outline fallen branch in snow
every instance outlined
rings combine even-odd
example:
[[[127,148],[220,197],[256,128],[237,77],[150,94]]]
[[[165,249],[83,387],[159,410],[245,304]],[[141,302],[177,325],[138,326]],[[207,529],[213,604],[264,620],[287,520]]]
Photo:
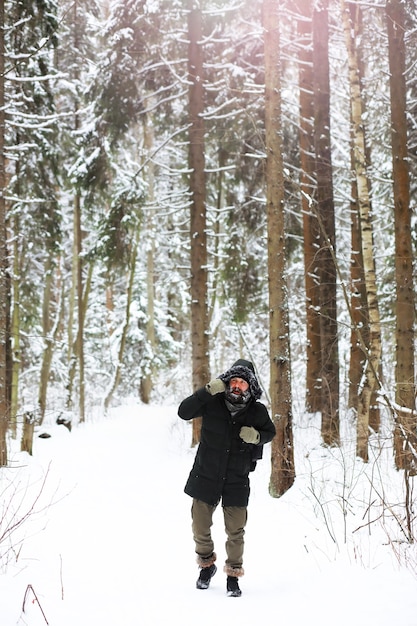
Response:
[[[41,612],[46,624],[49,626],[49,623],[46,617],[38,598],[36,593],[33,588],[31,584],[29,584],[26,589],[23,601],[22,608],[22,612],[25,613],[26,603],[30,590],[35,598],[32,601],[32,605],[36,602]]]

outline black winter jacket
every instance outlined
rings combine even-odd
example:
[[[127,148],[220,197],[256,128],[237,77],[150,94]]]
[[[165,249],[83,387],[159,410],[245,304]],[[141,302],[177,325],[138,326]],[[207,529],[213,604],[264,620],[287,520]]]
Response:
[[[225,394],[221,393],[213,396],[203,387],[187,398],[183,400],[178,409],[179,416],[185,420],[202,417],[201,439],[196,454],[194,464],[185,487],[185,493],[192,497],[203,501],[211,505],[217,505],[221,499],[223,506],[247,506],[250,492],[249,477],[254,445],[245,443],[238,435],[242,426],[252,426],[260,432],[260,445],[271,441],[275,435],[275,428],[264,405],[258,401],[250,400],[247,406],[232,418],[225,404]]]

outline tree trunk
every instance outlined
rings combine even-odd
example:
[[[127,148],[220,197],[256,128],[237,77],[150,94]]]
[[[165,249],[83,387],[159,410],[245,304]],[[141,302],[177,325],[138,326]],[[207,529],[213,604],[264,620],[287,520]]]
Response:
[[[349,387],[348,406],[357,411],[359,390],[367,353],[364,349],[364,345],[369,347],[369,321],[368,317],[362,251],[357,187],[356,176],[352,183],[351,191],[352,199],[350,207],[351,217],[351,262],[350,285],[352,326],[351,330],[349,376]],[[351,165],[354,172],[354,162],[352,154]]]
[[[303,1],[296,3],[299,18],[298,22],[300,106],[300,132],[299,136],[301,173],[300,174],[301,202],[303,217],[304,255],[304,270],[306,302],[306,410],[310,412],[316,412],[321,410],[321,354],[319,300],[319,270],[317,264],[317,251],[320,241],[320,233],[317,218],[313,206],[316,184],[313,134],[314,106],[313,90],[314,86],[312,44],[312,4]]]
[[[33,449],[33,444],[34,430],[36,422],[36,411],[25,411],[23,418],[23,426],[21,444],[21,451],[26,452],[30,455],[32,455]]]
[[[337,272],[332,249],[335,253],[335,225],[332,172],[330,128],[330,102],[328,40],[328,0],[319,0],[313,12],[313,52],[315,81],[314,86],[314,102],[315,112],[314,137],[316,160],[317,190],[317,212],[321,233],[321,239],[317,257],[319,270],[320,312],[322,401],[322,438],[325,445],[339,445],[339,359],[336,297]]]
[[[363,260],[357,183],[355,174],[352,180],[351,193],[352,198],[350,207],[351,217],[351,319],[352,323],[349,374],[349,389],[348,406],[357,410],[360,387],[369,347],[369,320]],[[350,3],[349,8],[351,15],[351,25],[355,28],[356,50],[359,76],[361,82],[365,74],[362,49],[363,31],[363,13],[357,11],[358,7],[355,3]],[[378,433],[380,426],[380,411],[375,389],[372,396],[369,417],[369,427]],[[355,161],[352,139],[351,144],[351,170],[355,173]],[[366,143],[365,137],[366,162],[370,167],[370,151]],[[372,184],[368,178],[369,190]]]
[[[378,383],[378,375],[381,353],[381,331],[376,286],[375,262],[373,248],[373,233],[370,208],[369,187],[367,176],[366,151],[363,123],[363,110],[358,59],[354,38],[355,26],[351,21],[349,10],[345,6],[345,1],[341,0],[342,15],[349,62],[349,77],[351,108],[353,151],[358,195],[358,200],[360,219],[361,237],[366,293],[369,317],[369,348],[365,366],[363,380],[358,399],[357,436],[357,455],[364,460],[368,462],[369,417],[372,395]],[[357,11],[361,10],[358,5]]]
[[[218,300],[219,289],[221,289],[221,271],[219,261],[219,250],[221,238],[222,224],[221,212],[224,207],[225,187],[224,167],[226,162],[226,154],[224,149],[218,150],[218,169],[216,185],[216,210],[215,219],[212,228],[214,237],[213,246],[213,254],[212,271],[213,279],[211,287],[212,294],[210,303],[208,307],[208,327],[211,328],[213,317],[215,313]],[[220,329],[217,324],[212,334],[212,338],[217,342],[218,338],[217,335]]]
[[[355,175],[351,183],[351,200],[350,204],[351,228],[351,261],[350,266],[351,328],[349,374],[349,383],[348,406],[357,412],[359,389],[367,353],[363,348],[364,344],[369,348],[369,319],[367,308],[365,281],[363,266],[362,247],[360,225],[360,218],[358,202],[358,190]],[[351,171],[355,172],[353,145],[353,138],[351,138]],[[362,25],[356,19],[357,27],[362,34]],[[361,72],[360,80],[362,80],[363,72]],[[353,124],[351,119],[351,128]]]
[[[46,409],[47,393],[52,360],[55,346],[58,333],[61,327],[64,311],[63,296],[63,285],[61,288],[57,304],[57,309],[55,315],[55,321],[53,325],[51,324],[52,314],[51,315],[54,288],[53,259],[49,256],[45,270],[45,278],[43,308],[43,329],[44,347],[43,351],[39,385],[38,399],[39,415],[39,424],[43,423]]]
[[[74,339],[69,347],[69,353],[70,357],[69,359],[66,406],[68,410],[73,410],[73,389],[77,366],[78,358],[77,359],[79,341],[78,336],[79,328],[74,342]],[[87,309],[88,301],[91,289],[91,285],[94,268],[93,261],[90,261],[88,267],[86,281],[85,280],[82,302],[83,314],[82,312],[83,326],[84,328],[85,317]],[[68,336],[72,338],[73,335],[69,333]]]
[[[76,188],[73,203],[73,238],[71,284],[68,302],[68,375],[66,407],[73,412],[73,389],[77,366],[79,366],[79,373],[80,391],[78,401],[80,421],[84,421],[84,354],[79,355],[79,349],[83,350],[83,330],[80,326],[80,322],[83,318],[80,307],[82,288],[82,268],[83,262],[81,258],[82,245],[81,230],[81,191]],[[79,2],[75,0],[72,6],[73,32],[73,50],[80,50],[80,25]],[[75,92],[74,105],[74,131],[76,135],[80,127],[80,104],[77,92]],[[80,69],[75,65],[73,69],[75,85],[80,81]],[[77,310],[77,324],[75,318]]]
[[[155,276],[155,242],[154,187],[155,180],[154,171],[154,164],[151,159],[147,164],[146,176],[148,193],[147,198],[148,205],[147,212],[146,237],[147,243],[146,261],[147,271],[147,289],[146,352],[142,357],[142,361],[146,370],[141,374],[140,388],[140,396],[142,401],[147,404],[150,402],[151,395],[153,387],[154,367],[154,356],[157,350],[155,332],[155,288],[154,284]],[[154,131],[152,120],[145,116],[144,129],[144,138],[145,154],[151,154],[154,144]]]
[[[8,305],[9,301],[8,282],[6,216],[5,196],[4,192],[6,180],[5,171],[4,140],[4,126],[5,122],[4,105],[4,1],[0,0],[0,331],[2,339],[0,343],[0,466],[6,466],[8,461],[6,439],[9,417],[9,403],[8,348],[9,340]]]
[[[75,221],[74,230],[76,253],[75,260],[76,264],[77,294],[77,311],[78,329],[76,343],[77,341],[77,356],[79,372],[79,420],[82,424],[85,420],[85,378],[84,347],[84,328],[85,312],[83,304],[83,269],[82,246],[81,209],[81,197],[78,192],[75,198],[74,217]]]
[[[20,226],[20,220],[18,214],[13,219],[11,227],[13,239],[13,271],[11,284],[12,298],[11,325],[11,335],[13,348],[12,355],[11,390],[10,421],[10,429],[14,438],[17,436],[17,417],[19,401],[19,379],[21,359],[20,330],[20,286],[21,274],[20,269],[21,265]]]
[[[50,318],[52,294],[53,276],[51,264],[51,258],[49,255],[46,262],[44,278],[42,308],[42,327],[43,345],[42,358],[39,382],[38,400],[39,416],[39,421],[42,425],[45,416],[46,406],[47,390],[53,351],[53,340],[51,334],[51,329]]]
[[[140,396],[142,401],[147,405],[150,401],[153,387],[154,367],[153,363],[156,350],[157,350],[155,332],[154,289],[154,276],[155,274],[154,267],[155,244],[153,218],[151,214],[152,209],[149,208],[147,224],[147,251],[146,255],[147,277],[147,308],[146,312],[147,316],[146,323],[146,353],[143,357],[143,362],[146,369],[141,375],[140,388]]]
[[[408,162],[406,104],[405,57],[404,31],[405,29],[404,2],[397,0],[388,0],[386,5],[389,51],[392,139],[392,149],[394,192],[395,252],[396,298],[396,353],[395,362],[396,404],[408,410],[399,412],[394,436],[396,467],[416,471],[417,432],[417,424],[415,405],[414,336],[414,318],[415,312],[413,277],[413,258],[411,234],[410,190]]]
[[[67,330],[68,352],[68,372],[66,405],[66,409],[73,410],[73,387],[77,364],[77,340],[74,341],[75,315],[76,307],[77,277],[77,244],[75,230],[76,219],[75,214],[78,201],[74,199],[73,235],[72,254],[72,261],[71,284],[68,299],[68,315]],[[76,196],[80,192],[76,191]]]
[[[191,248],[191,329],[193,386],[194,390],[206,384],[209,378],[208,330],[207,262],[206,219],[205,145],[203,113],[204,109],[202,37],[202,13],[201,9],[194,7],[194,0],[189,0],[188,28],[189,40],[189,115],[190,119],[189,140],[189,156],[191,204],[190,226]],[[195,418],[193,424],[192,446],[200,440],[201,424],[201,418]]]
[[[294,482],[295,475],[293,451],[291,384],[288,298],[286,280],[286,255],[284,217],[284,187],[282,150],[280,60],[278,0],[264,0],[263,5],[264,46],[265,64],[265,114],[266,148],[266,192],[268,239],[268,269],[270,328],[270,388],[272,417],[277,433],[272,442],[271,458],[272,464],[269,490],[272,497],[278,497],[285,493]]]
[[[125,313],[125,318],[120,339],[118,354],[112,381],[111,382],[109,389],[104,399],[104,409],[106,413],[114,394],[120,382],[122,372],[124,353],[130,322],[130,312],[133,296],[133,292],[138,250],[140,234],[139,228],[136,228],[134,235],[134,239],[130,256],[129,271],[126,306]]]

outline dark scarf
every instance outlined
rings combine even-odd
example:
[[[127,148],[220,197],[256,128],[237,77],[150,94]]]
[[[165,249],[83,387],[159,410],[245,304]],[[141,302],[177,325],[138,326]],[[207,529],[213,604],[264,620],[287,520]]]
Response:
[[[246,407],[251,398],[251,394],[249,390],[238,396],[232,393],[228,386],[225,392],[225,403],[227,408],[233,417],[234,416]]]

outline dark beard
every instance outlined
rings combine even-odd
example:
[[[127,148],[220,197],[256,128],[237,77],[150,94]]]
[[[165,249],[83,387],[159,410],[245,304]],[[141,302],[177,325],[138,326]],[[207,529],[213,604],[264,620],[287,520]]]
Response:
[[[242,408],[246,405],[249,400],[251,396],[249,390],[245,392],[233,392],[228,388],[225,392],[225,396],[227,401],[229,402],[237,408]]]

